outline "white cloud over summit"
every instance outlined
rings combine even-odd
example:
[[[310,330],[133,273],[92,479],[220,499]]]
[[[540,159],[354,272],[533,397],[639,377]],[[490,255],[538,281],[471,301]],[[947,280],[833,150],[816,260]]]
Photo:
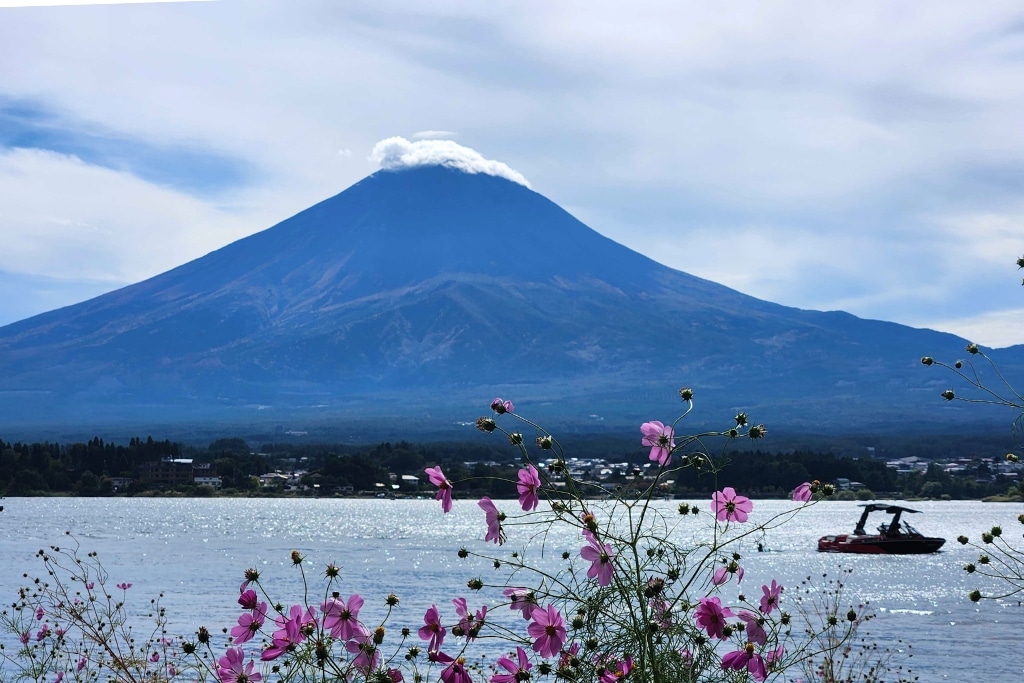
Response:
[[[502,162],[486,159],[478,152],[449,140],[419,140],[414,142],[398,136],[382,140],[375,144],[369,159],[385,170],[399,170],[423,166],[442,166],[456,169],[469,173],[481,173],[506,179],[528,187],[529,183],[523,175]]]

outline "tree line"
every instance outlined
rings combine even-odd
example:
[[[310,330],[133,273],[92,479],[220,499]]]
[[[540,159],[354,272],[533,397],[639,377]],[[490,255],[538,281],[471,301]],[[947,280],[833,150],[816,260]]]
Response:
[[[210,471],[222,479],[224,493],[268,492],[259,485],[258,475],[277,470],[296,474],[300,493],[327,495],[343,492],[392,491],[393,482],[404,493],[418,491],[417,486],[400,475],[412,475],[424,483],[423,469],[440,463],[451,480],[466,483],[460,486],[465,494],[515,497],[516,470],[521,466],[518,450],[497,441],[420,443],[384,442],[372,445],[266,443],[254,448],[241,438],[216,439],[205,448],[150,438],[133,438],[126,444],[116,444],[97,437],[83,443],[8,443],[0,439],[0,493],[7,496],[59,494],[102,495],[114,493],[114,479],[133,479],[132,484],[118,489],[117,494],[139,493],[151,488],[138,479],[140,465],[166,458],[190,458],[199,463],[211,463]],[[679,469],[667,494],[702,495],[726,485],[756,497],[782,497],[801,482],[817,479],[825,483],[845,479],[862,484],[861,496],[917,497],[969,499],[1001,494],[1020,495],[1016,482],[991,473],[983,460],[972,461],[964,472],[952,474],[933,462],[927,470],[901,475],[878,459],[845,457],[808,450],[797,450],[785,453],[735,450],[714,458],[724,468],[716,478],[710,467]],[[629,466],[601,474],[601,485],[608,489],[628,485],[643,475],[643,466],[649,464],[645,452],[620,439],[589,439],[585,453]],[[537,452],[538,461],[552,452]],[[596,480],[596,474],[588,471],[585,478]],[[186,484],[177,486],[185,493],[191,490]]]

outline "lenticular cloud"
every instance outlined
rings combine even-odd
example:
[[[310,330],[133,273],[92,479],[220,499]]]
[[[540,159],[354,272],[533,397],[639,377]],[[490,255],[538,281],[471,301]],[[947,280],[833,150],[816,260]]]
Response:
[[[393,137],[377,142],[369,158],[385,170],[398,170],[422,166],[442,166],[456,169],[469,173],[481,173],[504,178],[530,188],[529,183],[523,175],[501,162],[486,159],[475,150],[458,144],[450,140],[420,140],[413,142],[401,137]]]

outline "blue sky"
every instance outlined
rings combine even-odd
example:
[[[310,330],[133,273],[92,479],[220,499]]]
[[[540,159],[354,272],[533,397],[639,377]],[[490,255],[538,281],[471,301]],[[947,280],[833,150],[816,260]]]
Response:
[[[0,0],[0,324],[69,304],[156,274],[266,227],[342,190],[378,168],[370,153],[383,138],[450,139],[523,174],[532,186],[600,232],[663,263],[775,302],[951,331],[992,347],[1024,342],[1024,289],[1014,261],[1024,253],[1024,11],[1016,2],[707,3],[685,2],[364,2],[235,0],[36,7]]]

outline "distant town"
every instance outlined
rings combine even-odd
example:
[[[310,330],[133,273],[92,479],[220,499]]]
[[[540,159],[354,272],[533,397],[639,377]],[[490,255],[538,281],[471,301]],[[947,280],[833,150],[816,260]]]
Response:
[[[219,439],[202,450],[167,441],[132,439],[126,446],[96,440],[68,445],[49,443],[0,443],[0,493],[7,495],[187,495],[196,496],[241,495],[415,497],[433,493],[422,470],[438,463],[463,492],[496,497],[515,497],[516,470],[521,466],[514,448],[476,443],[412,444],[404,441],[364,447],[345,445],[280,445],[253,451],[243,439]],[[714,463],[728,465],[716,479],[710,457],[702,454],[661,483],[660,495],[684,497],[713,491],[725,483],[757,497],[783,497],[799,483],[815,479],[834,484],[840,497],[868,500],[880,497],[952,499],[1021,498],[1023,465],[995,455],[942,458],[911,456],[892,459],[878,458],[870,447],[861,458],[808,451],[785,452],[735,451],[714,458]],[[654,479],[653,465],[641,449],[626,457],[567,457],[564,463],[542,450],[535,461],[557,487],[566,474],[596,495]]]

